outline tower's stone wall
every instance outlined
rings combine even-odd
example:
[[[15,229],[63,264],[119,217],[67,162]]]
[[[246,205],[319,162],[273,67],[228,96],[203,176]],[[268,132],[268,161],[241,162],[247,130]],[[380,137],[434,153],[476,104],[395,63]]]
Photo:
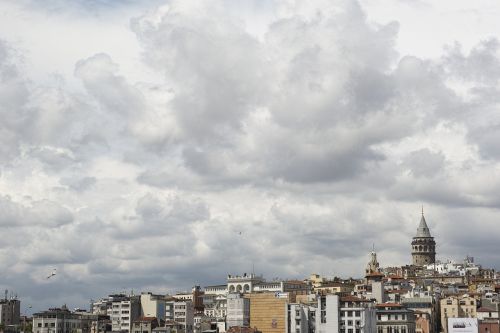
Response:
[[[420,266],[431,264],[435,263],[435,242],[433,237],[414,237],[412,243],[412,257],[413,265]]]

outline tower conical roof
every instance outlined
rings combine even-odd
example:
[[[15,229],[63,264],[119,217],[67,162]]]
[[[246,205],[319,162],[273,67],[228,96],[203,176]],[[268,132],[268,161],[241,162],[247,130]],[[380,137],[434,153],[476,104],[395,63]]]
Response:
[[[430,231],[427,225],[424,215],[422,213],[422,215],[419,226],[417,230],[417,234],[416,237],[432,237],[430,233]]]

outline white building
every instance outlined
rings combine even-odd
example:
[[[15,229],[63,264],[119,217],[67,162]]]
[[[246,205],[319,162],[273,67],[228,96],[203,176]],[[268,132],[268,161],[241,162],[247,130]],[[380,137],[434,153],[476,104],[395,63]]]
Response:
[[[315,323],[316,333],[324,333],[339,332],[339,296],[337,295],[329,294],[324,296],[319,296],[317,300],[317,308],[315,316]]]
[[[205,295],[227,295],[228,291],[227,289],[227,285],[215,285],[213,286],[208,286],[204,287],[204,291]]]
[[[156,295],[149,293],[142,293],[140,297],[141,307],[141,315],[145,317],[154,317],[158,319],[165,319],[165,315],[166,311],[165,306],[165,297],[162,295]]]
[[[407,309],[403,307],[399,304],[389,303],[382,304],[377,304],[377,333],[415,333],[416,329],[416,320],[415,315],[413,310]]]
[[[377,329],[377,321],[376,310],[374,306],[374,303],[368,300],[362,299],[352,296],[340,297],[340,333],[375,333]]]
[[[248,293],[254,291],[255,286],[264,282],[266,282],[262,276],[258,276],[253,273],[249,274],[245,273],[241,276],[235,275],[228,275],[227,280],[227,289],[229,293]]]
[[[166,320],[172,320],[180,324],[184,329],[184,333],[192,333],[194,328],[194,309],[192,301],[188,300],[169,300],[165,302],[166,312]]]
[[[205,316],[218,320],[220,319],[224,321],[226,317],[227,313],[227,296],[220,294],[216,295],[212,294],[205,294],[203,296],[204,312]]]
[[[309,333],[315,331],[315,315],[316,307],[312,307],[308,305],[304,304],[296,303],[288,304],[288,318],[287,333]]]
[[[250,322],[250,300],[241,296],[241,294],[229,294],[227,297],[227,308],[226,327],[228,328],[236,326],[241,326],[248,327]]]
[[[328,294],[323,296],[319,296],[317,306],[315,317],[315,333],[322,333],[338,332],[343,333],[376,333],[377,323],[376,310],[372,301],[367,300],[352,296],[338,297],[340,295]]]
[[[70,312],[64,305],[62,308],[56,308],[33,314],[33,333],[71,333],[77,331],[87,333],[90,331],[90,321],[83,321],[81,316],[75,313]]]
[[[140,317],[141,313],[141,309],[140,296],[130,296],[123,299],[117,299],[112,302],[112,312],[110,316],[112,327],[112,331],[123,331],[130,332],[132,325],[133,321]]]

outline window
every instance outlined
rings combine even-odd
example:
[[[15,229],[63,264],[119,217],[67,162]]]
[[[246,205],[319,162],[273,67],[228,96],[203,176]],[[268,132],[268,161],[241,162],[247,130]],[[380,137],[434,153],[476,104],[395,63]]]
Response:
[[[355,311],[355,315],[356,317],[360,317],[361,316],[360,311]]]

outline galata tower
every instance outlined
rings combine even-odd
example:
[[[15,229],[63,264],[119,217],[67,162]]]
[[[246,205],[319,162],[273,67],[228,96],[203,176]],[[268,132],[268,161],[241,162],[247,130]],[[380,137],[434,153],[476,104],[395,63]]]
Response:
[[[416,236],[412,239],[412,261],[413,265],[418,266],[422,266],[431,264],[435,263],[435,243],[434,239],[431,235],[424,216],[423,209],[422,210],[422,215]]]

